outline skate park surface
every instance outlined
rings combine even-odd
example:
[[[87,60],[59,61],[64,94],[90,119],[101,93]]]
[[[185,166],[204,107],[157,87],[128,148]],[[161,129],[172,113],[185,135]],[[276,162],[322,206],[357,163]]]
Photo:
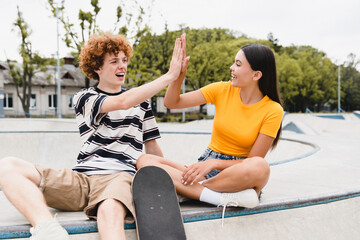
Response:
[[[341,114],[285,114],[283,121],[283,134],[276,149],[268,153],[266,158],[271,167],[271,175],[268,183],[264,189],[259,206],[253,209],[227,207],[225,214],[224,224],[222,227],[222,208],[208,205],[193,201],[182,203],[181,208],[187,239],[355,239],[360,237],[360,119],[359,112]],[[54,168],[72,168],[81,145],[75,119],[0,119],[0,158],[7,156],[15,156],[31,162]],[[185,123],[158,123],[162,137],[158,141],[166,158],[186,164],[194,163],[209,143],[212,124],[212,120],[202,120]],[[8,201],[0,190],[0,239],[26,239],[29,235],[29,223]],[[63,212],[52,209],[61,223],[71,235],[71,239],[100,239],[97,231],[96,222],[88,219],[82,212]],[[127,239],[136,239],[135,224],[125,225]]]

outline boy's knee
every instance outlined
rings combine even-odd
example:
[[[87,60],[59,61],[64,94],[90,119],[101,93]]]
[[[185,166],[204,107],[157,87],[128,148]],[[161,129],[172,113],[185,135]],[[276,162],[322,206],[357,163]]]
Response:
[[[39,181],[39,176],[40,176],[33,164],[30,163],[18,158],[14,157],[6,157],[0,160],[0,184],[7,180],[6,176],[10,176],[19,175],[24,176],[24,177],[37,182]]]
[[[146,155],[148,154],[142,154],[137,160],[136,164],[136,168],[139,169],[145,166],[147,156]]]
[[[0,167],[1,165],[0,172],[0,179],[4,174],[17,172],[19,167],[18,166],[19,164],[22,160],[15,157],[6,157],[0,160]]]
[[[125,216],[124,217],[126,216],[127,210],[125,206],[120,202],[114,199],[107,199],[100,203],[100,204],[97,211],[98,211],[98,216],[109,217],[113,216],[114,217],[118,217],[120,213],[121,214]]]
[[[137,169],[139,169],[143,167],[151,165],[155,165],[155,164],[157,161],[157,157],[151,154],[142,154],[138,159],[136,165]]]

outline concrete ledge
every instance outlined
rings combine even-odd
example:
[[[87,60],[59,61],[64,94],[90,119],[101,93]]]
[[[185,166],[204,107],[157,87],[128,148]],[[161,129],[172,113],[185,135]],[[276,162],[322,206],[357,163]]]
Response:
[[[269,212],[278,211],[311,206],[322,204],[326,204],[352,198],[360,197],[360,188],[359,188],[338,192],[309,196],[300,198],[286,199],[278,201],[265,202],[261,202],[258,207],[251,209],[230,207],[226,208],[224,218],[237,217],[264,213]],[[222,218],[222,207],[216,207],[196,201],[189,201],[182,204],[181,205],[183,221],[187,223],[212,220]],[[93,233],[98,231],[96,221],[94,220],[75,220],[73,221],[60,221],[61,225],[71,234],[76,234]],[[0,226],[0,239],[25,238],[30,236],[29,229],[31,227],[28,223],[22,225],[4,226]],[[124,229],[134,229],[136,228],[135,224],[126,224]]]
[[[258,214],[268,212],[277,211],[296,208],[306,207],[320,204],[324,204],[356,197],[360,197],[360,188],[349,190],[348,191],[338,192],[309,196],[300,198],[294,198],[268,202],[260,202],[259,206],[253,209],[230,207],[227,208],[225,213],[224,218],[242,216],[247,215]],[[184,223],[197,221],[201,221],[214,219],[218,219],[222,218],[222,208],[210,206],[206,206],[199,202],[192,202],[193,206],[197,208],[193,210],[183,210],[182,213]]]

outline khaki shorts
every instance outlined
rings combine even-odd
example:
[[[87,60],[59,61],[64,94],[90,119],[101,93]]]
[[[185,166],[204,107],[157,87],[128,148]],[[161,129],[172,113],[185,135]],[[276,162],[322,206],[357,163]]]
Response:
[[[43,193],[48,206],[54,208],[65,211],[79,211],[83,210],[88,217],[96,219],[98,204],[107,199],[115,199],[121,202],[128,209],[128,213],[125,219],[125,223],[133,223],[134,221],[135,212],[132,197],[132,192],[131,187],[133,176],[125,172],[120,172],[115,174],[99,175],[92,175],[88,176],[70,169],[61,169],[57,170],[36,165],[35,166],[41,176],[41,181],[40,188]]]

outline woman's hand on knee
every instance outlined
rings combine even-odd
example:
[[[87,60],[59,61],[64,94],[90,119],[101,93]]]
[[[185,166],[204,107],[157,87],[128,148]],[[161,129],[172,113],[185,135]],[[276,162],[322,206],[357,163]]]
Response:
[[[216,168],[216,160],[214,159],[210,159],[208,160],[196,163],[186,167],[182,175],[182,183],[186,185],[190,184],[191,185],[204,179],[204,176],[211,171]]]

